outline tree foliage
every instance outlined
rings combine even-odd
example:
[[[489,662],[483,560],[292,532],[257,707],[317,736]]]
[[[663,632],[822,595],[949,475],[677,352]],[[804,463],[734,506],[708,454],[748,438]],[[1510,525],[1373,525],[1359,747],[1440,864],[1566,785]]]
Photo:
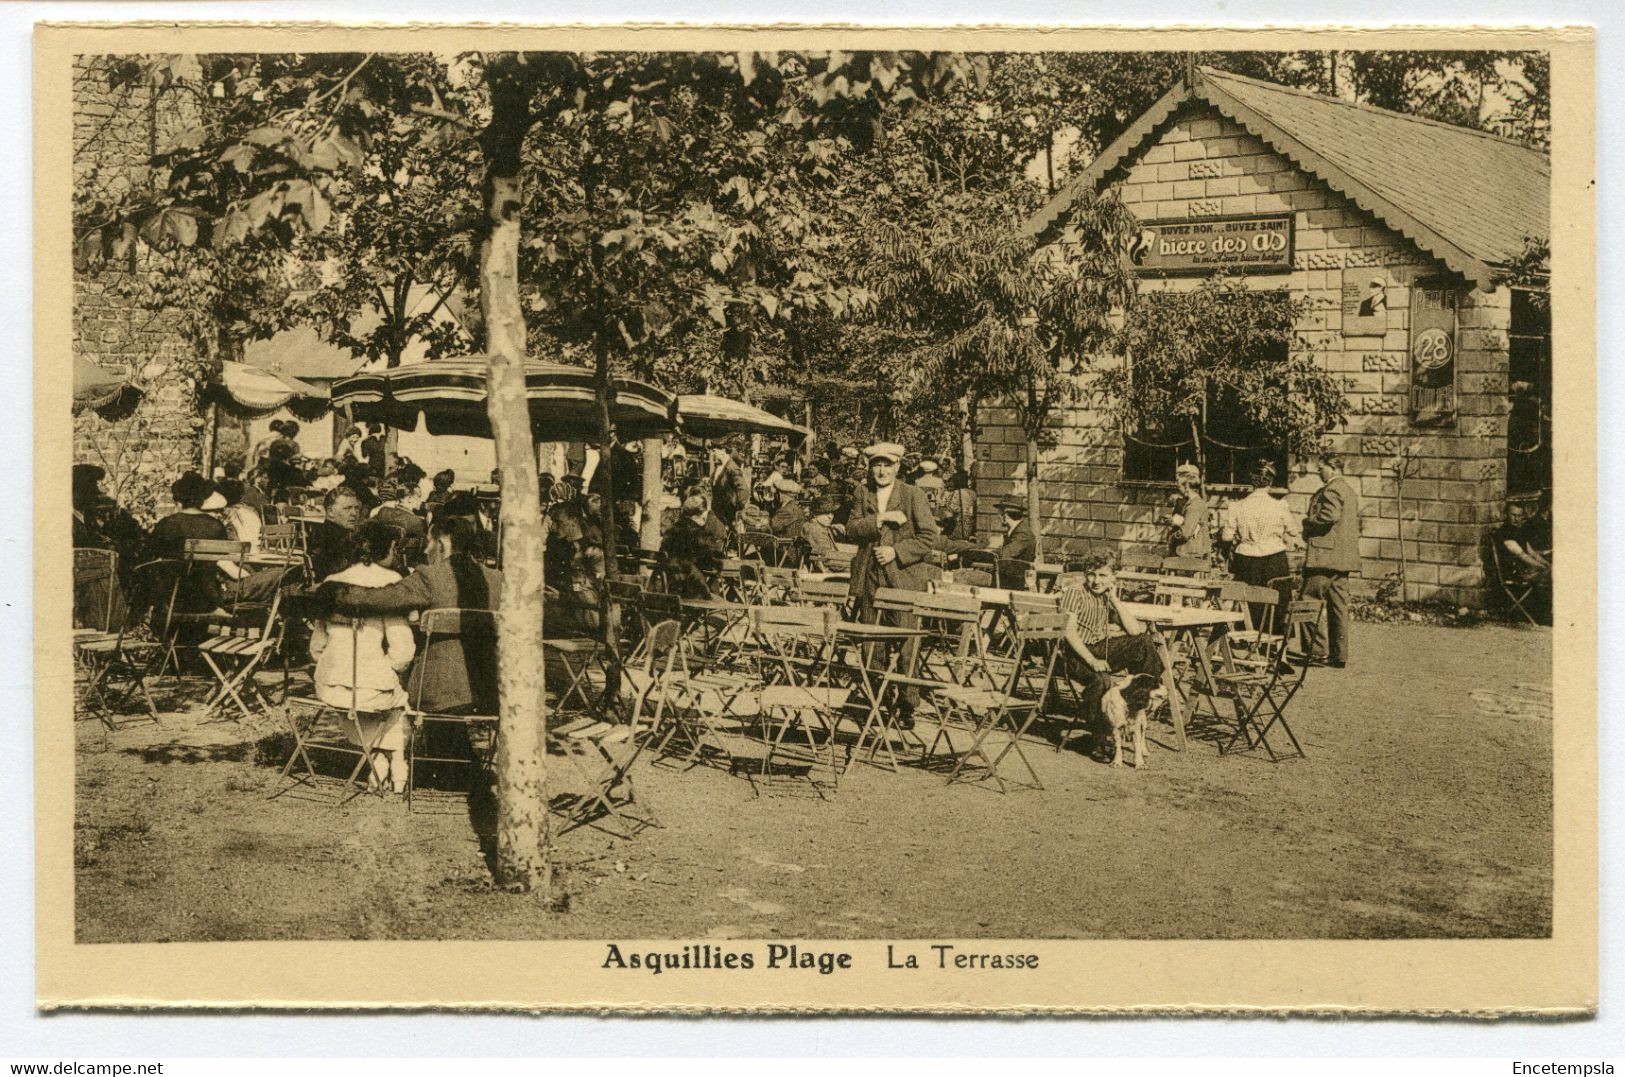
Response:
[[[1263,442],[1256,447],[1284,446],[1291,452],[1312,452],[1326,433],[1346,421],[1348,380],[1325,370],[1297,332],[1306,303],[1275,290],[1251,290],[1238,278],[1212,277],[1193,290],[1145,295],[1129,312],[1120,331],[1118,349],[1125,361],[1096,374],[1091,383],[1128,431],[1144,431],[1154,440],[1184,440],[1188,432],[1196,449],[1215,435],[1208,427],[1209,410],[1217,404],[1232,416],[1238,412],[1257,432]]]

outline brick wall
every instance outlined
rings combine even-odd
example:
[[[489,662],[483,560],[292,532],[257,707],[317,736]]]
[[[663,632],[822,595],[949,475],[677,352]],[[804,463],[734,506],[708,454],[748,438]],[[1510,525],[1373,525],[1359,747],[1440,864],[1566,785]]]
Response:
[[[110,419],[88,412],[74,417],[74,461],[100,464],[109,474],[103,486],[139,515],[152,518],[168,500],[167,487],[181,470],[198,465],[202,424],[187,368],[194,351],[169,316],[146,308],[152,253],[140,248],[131,257],[97,266],[76,265],[73,281],[73,346],[76,353],[107,369],[122,372],[141,388],[145,396],[131,414]],[[148,180],[148,161],[154,146],[162,150],[182,130],[190,126],[185,99],[173,90],[155,99],[146,84],[110,88],[104,58],[89,56],[76,59],[74,86],[73,166],[76,191],[113,195]]]
[[[1500,520],[1505,489],[1506,333],[1510,318],[1510,292],[1503,287],[1490,294],[1461,284],[1457,324],[1458,420],[1453,430],[1410,426],[1408,400],[1410,287],[1418,280],[1446,276],[1444,266],[1206,104],[1191,103],[1131,166],[1119,185],[1121,199],[1143,220],[1293,212],[1294,271],[1249,277],[1253,288],[1284,287],[1311,302],[1299,332],[1321,363],[1352,380],[1350,423],[1329,439],[1347,457],[1346,471],[1360,489],[1364,586],[1370,588],[1399,567],[1401,523],[1391,462],[1403,450],[1410,451],[1415,475],[1406,480],[1403,527],[1412,597],[1437,594],[1468,605],[1482,602],[1481,537]],[[1154,521],[1172,488],[1121,482],[1122,438],[1097,401],[1083,400],[1055,421],[1055,448],[1041,453],[1042,527],[1048,553],[1066,542],[1130,547],[1156,545],[1163,531]],[[992,499],[1024,489],[1024,440],[1010,408],[991,406],[978,410],[978,485],[983,527],[995,528]],[[1388,332],[1383,336],[1344,337],[1341,332],[1342,269],[1381,266],[1390,280]],[[1195,289],[1197,278],[1146,279],[1141,292]],[[1319,480],[1296,477],[1290,497],[1302,509]]]

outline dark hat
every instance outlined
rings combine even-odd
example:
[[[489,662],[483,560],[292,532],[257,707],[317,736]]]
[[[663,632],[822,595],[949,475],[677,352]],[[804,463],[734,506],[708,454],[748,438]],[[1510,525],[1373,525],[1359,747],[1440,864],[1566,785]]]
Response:
[[[1027,513],[1027,505],[1022,499],[1012,496],[999,499],[995,504],[996,509],[1002,512],[1011,512],[1024,517]]]
[[[813,502],[812,514],[815,516],[827,513],[835,513],[839,511],[840,501],[835,497],[826,495],[818,498]]]
[[[76,489],[83,487],[93,487],[104,479],[106,474],[105,469],[98,465],[86,463],[72,465],[72,486]]]
[[[172,484],[170,489],[172,498],[177,504],[195,507],[202,504],[214,491],[214,485],[196,471],[187,471]]]

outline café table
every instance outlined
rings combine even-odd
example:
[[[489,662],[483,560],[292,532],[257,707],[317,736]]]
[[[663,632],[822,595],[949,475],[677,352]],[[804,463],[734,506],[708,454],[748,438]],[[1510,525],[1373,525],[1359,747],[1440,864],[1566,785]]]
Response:
[[[1217,687],[1205,637],[1215,629],[1222,630],[1245,624],[1245,614],[1238,610],[1225,610],[1194,606],[1167,605],[1123,600],[1122,609],[1156,631],[1153,636],[1164,667],[1163,677],[1179,749],[1184,750],[1186,739],[1186,701],[1176,682],[1171,652],[1172,646],[1182,638],[1188,638],[1202,676],[1202,686],[1210,693],[1216,693]]]
[[[732,629],[741,624],[754,606],[748,603],[705,597],[685,597],[678,601],[685,614],[692,615],[684,627],[684,637],[690,640],[697,629],[700,635],[699,643],[703,657],[707,660],[721,660],[717,652],[723,637]]]

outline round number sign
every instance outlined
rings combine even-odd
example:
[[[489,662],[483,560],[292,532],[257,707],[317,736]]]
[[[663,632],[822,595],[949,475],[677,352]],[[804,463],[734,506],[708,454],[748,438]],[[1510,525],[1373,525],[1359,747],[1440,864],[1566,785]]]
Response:
[[[1445,330],[1438,328],[1429,328],[1419,333],[1413,343],[1413,358],[1418,367],[1425,370],[1437,370],[1448,364],[1452,357],[1452,344],[1450,336]]]

